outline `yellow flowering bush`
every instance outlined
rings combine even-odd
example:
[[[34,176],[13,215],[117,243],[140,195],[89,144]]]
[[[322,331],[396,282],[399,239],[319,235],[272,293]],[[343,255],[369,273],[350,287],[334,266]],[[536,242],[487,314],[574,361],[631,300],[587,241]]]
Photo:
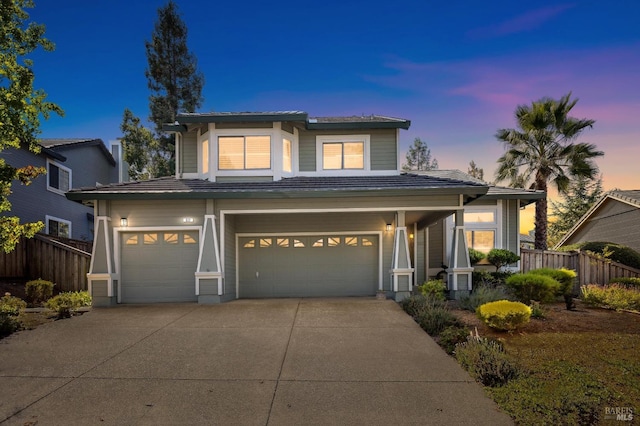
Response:
[[[500,301],[490,302],[479,306],[476,312],[477,316],[488,326],[495,329],[509,331],[514,330],[520,326],[529,322],[532,311],[530,307],[520,302],[515,302],[507,300],[498,300]]]

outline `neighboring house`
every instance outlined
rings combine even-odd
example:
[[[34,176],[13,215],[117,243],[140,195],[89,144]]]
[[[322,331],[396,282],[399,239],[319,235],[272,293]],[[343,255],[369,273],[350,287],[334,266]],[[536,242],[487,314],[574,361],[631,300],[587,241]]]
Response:
[[[520,234],[520,248],[532,250],[535,248],[535,237],[530,233],[528,234]]]
[[[555,247],[559,247],[584,242],[598,241],[615,243],[627,246],[640,252],[640,190],[614,190],[607,193],[588,210],[585,214],[567,233]]]
[[[12,204],[10,215],[19,217],[23,223],[41,221],[45,224],[44,233],[55,236],[89,241],[93,240],[94,224],[93,209],[68,200],[64,194],[73,187],[92,186],[122,181],[121,161],[117,160],[120,156],[120,146],[115,142],[112,147],[113,153],[108,150],[101,139],[43,139],[39,141],[42,148],[38,155],[25,148],[4,150],[0,155],[9,164],[15,167],[23,167],[29,165],[46,168],[46,174],[38,177],[28,187],[14,181],[9,199]]]
[[[454,298],[471,290],[471,266],[468,259],[467,238],[478,248],[505,247],[518,252],[519,207],[544,195],[539,192],[496,188],[456,171],[449,175],[400,173],[399,132],[410,127],[409,120],[379,116],[309,118],[305,112],[179,114],[176,123],[164,128],[176,134],[176,177],[72,190],[66,197],[95,207],[96,234],[89,280],[95,306],[123,303],[180,302],[218,303],[239,298],[338,296],[370,296],[381,290],[399,300],[410,293],[414,284],[436,275],[447,261],[447,282]],[[465,214],[470,219],[465,232]]]

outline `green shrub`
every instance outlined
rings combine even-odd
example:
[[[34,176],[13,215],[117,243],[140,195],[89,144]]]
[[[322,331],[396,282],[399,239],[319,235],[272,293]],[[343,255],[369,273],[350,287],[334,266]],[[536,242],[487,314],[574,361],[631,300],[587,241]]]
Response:
[[[484,304],[479,307],[476,312],[478,317],[488,326],[495,329],[509,331],[514,330],[520,326],[529,322],[531,314],[531,308],[523,303],[505,300],[501,300]]]
[[[539,319],[543,319],[546,317],[546,313],[544,309],[540,303],[536,301],[532,301],[530,305],[529,306],[531,310],[531,318]]]
[[[515,263],[520,260],[520,256],[508,250],[504,249],[491,249],[487,256],[487,260],[496,267],[496,271],[499,271],[501,267],[511,264]]]
[[[0,337],[6,336],[20,329],[20,322],[18,321],[18,317],[22,311],[26,308],[26,303],[19,298],[12,296],[7,292],[0,300]]]
[[[438,343],[450,356],[454,353],[456,345],[465,342],[469,336],[470,332],[468,328],[464,327],[454,326],[449,326],[440,333],[438,337]]]
[[[467,341],[457,345],[454,352],[456,358],[463,368],[465,368],[474,379],[486,386],[492,387],[503,386],[511,380],[517,377],[520,373],[519,369],[515,363],[505,352],[503,347],[499,342],[476,336],[470,336]]]
[[[34,305],[38,305],[52,297],[54,284],[53,282],[41,279],[36,280],[28,281],[25,285],[25,291],[27,300]]]
[[[609,284],[616,284],[623,285],[629,288],[640,288],[640,278],[636,277],[627,277],[623,278],[615,278],[609,281]]]
[[[623,285],[614,284],[605,286],[592,284],[581,287],[582,301],[590,305],[607,309],[624,310],[640,311],[640,289],[628,288]]]
[[[81,307],[91,305],[91,298],[87,291],[81,291],[77,292],[64,292],[50,299],[46,303],[46,307],[51,310],[57,313],[58,318],[65,318],[69,317]]]
[[[416,319],[420,312],[437,307],[445,307],[446,304],[445,301],[426,297],[427,296],[421,295],[413,295],[406,298],[401,301],[400,305],[405,312],[413,318]]]
[[[470,295],[461,297],[459,304],[460,308],[474,312],[475,312],[479,306],[489,302],[508,299],[509,297],[503,287],[490,287],[481,285],[474,288]]]
[[[445,305],[441,307],[435,307],[424,310],[419,313],[415,320],[425,332],[427,332],[430,336],[435,337],[439,335],[445,329],[452,326],[463,326],[458,319]]]
[[[443,280],[439,279],[431,279],[418,286],[420,293],[424,296],[434,298],[434,299],[445,300],[445,293],[447,289],[445,284]]]
[[[640,269],[640,253],[626,246],[618,244],[606,242],[586,242],[577,246],[582,250],[589,251],[603,256],[613,261],[638,269]]]
[[[529,303],[533,300],[545,303],[554,301],[555,297],[558,293],[561,286],[559,282],[552,278],[542,275],[528,274],[515,274],[505,280],[505,285],[512,291],[518,300],[524,303]]]
[[[469,253],[470,261],[471,265],[474,265],[486,258],[486,254],[478,250],[471,248],[468,249]]]
[[[604,408],[612,396],[609,390],[585,369],[564,361],[555,361],[543,364],[532,374],[519,376],[502,387],[493,388],[489,390],[494,399],[502,409],[512,417],[516,424],[526,425],[589,425],[598,424],[605,412]]]
[[[541,268],[528,271],[527,273],[547,276],[554,279],[560,283],[560,287],[556,295],[564,298],[567,310],[571,310],[575,308],[575,305],[573,301],[573,290],[575,279],[577,276],[576,271],[563,268],[558,269],[546,268]]]
[[[484,270],[474,270],[472,273],[472,282],[474,289],[481,286],[488,287],[499,287],[504,286],[506,279],[514,274],[514,272],[508,271],[494,271],[492,272]]]

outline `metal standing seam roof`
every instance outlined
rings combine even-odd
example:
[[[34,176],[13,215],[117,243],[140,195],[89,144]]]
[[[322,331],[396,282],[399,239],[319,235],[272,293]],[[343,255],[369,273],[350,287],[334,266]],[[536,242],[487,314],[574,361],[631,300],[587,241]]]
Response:
[[[409,174],[400,175],[347,177],[301,177],[285,178],[279,181],[233,182],[212,182],[200,179],[177,179],[173,177],[160,178],[146,181],[129,182],[89,188],[73,189],[66,194],[68,198],[76,201],[98,199],[133,198],[201,198],[214,196],[219,197],[278,196],[286,194],[293,196],[322,196],[351,195],[357,193],[368,195],[398,191],[415,190],[429,190],[439,192],[461,193],[478,196],[486,193],[488,188],[487,184]]]

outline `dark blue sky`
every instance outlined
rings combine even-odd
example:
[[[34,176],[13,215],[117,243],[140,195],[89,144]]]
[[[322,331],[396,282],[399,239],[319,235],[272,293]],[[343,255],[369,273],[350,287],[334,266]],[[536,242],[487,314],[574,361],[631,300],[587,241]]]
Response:
[[[401,135],[403,149],[417,136],[427,141],[441,168],[465,169],[472,158],[491,176],[503,149],[493,136],[498,128],[514,127],[513,112],[517,105],[548,96],[557,98],[570,91],[580,99],[573,115],[597,120],[594,129],[586,132],[583,141],[597,144],[607,155],[599,162],[607,188],[640,189],[640,173],[636,166],[640,151],[640,3],[631,0],[566,2],[462,1],[392,1],[254,2],[175,1],[189,30],[189,46],[198,58],[199,69],[205,74],[204,104],[200,111],[305,110],[311,115],[381,114],[411,119],[413,127]],[[36,85],[65,110],[65,118],[53,118],[44,123],[42,137],[97,137],[107,142],[120,136],[119,128],[124,107],[143,117],[148,116],[145,40],[149,40],[161,1],[83,0],[36,0],[36,7],[30,11],[33,20],[47,25],[47,36],[56,43],[56,52],[35,54]]]

